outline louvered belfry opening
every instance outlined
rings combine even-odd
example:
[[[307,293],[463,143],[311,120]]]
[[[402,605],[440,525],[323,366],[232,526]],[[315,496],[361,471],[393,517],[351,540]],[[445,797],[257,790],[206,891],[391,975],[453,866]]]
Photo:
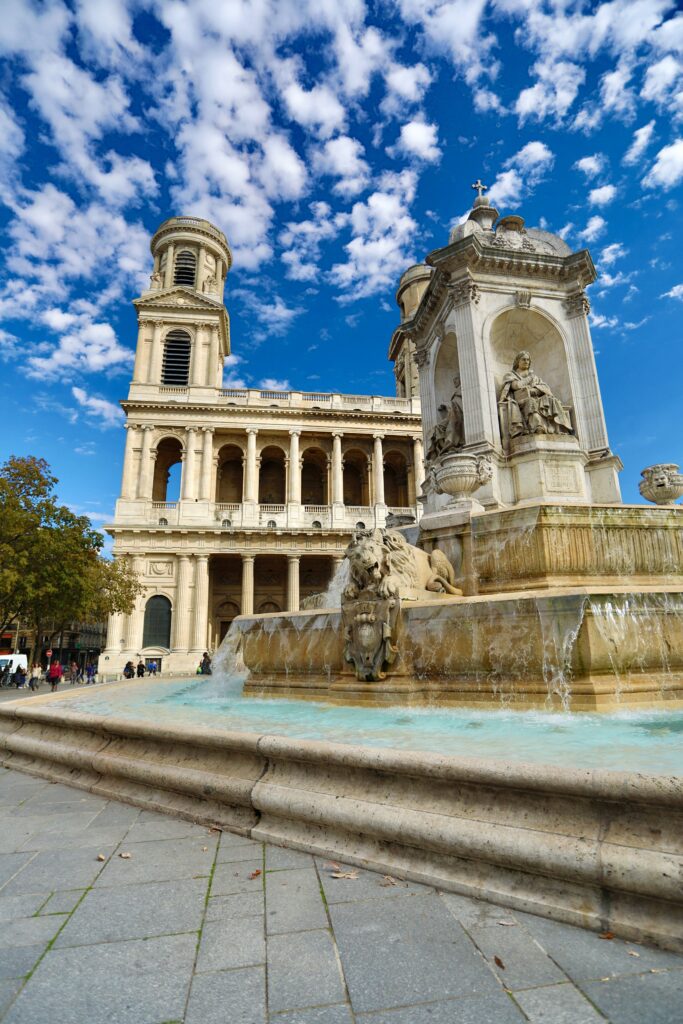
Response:
[[[177,254],[175,261],[174,274],[174,285],[189,285],[194,288],[196,276],[196,256],[192,251],[184,250]]]
[[[176,329],[169,332],[166,337],[162,369],[162,384],[174,386],[188,386],[189,375],[191,348],[191,338],[187,331]]]

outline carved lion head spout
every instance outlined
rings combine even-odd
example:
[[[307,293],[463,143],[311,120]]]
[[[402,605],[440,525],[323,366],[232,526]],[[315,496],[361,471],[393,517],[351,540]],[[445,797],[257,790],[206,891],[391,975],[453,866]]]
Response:
[[[683,475],[678,472],[679,468],[678,464],[657,464],[643,469],[641,475],[643,479],[638,486],[642,496],[656,504],[671,504],[677,501],[683,494]]]

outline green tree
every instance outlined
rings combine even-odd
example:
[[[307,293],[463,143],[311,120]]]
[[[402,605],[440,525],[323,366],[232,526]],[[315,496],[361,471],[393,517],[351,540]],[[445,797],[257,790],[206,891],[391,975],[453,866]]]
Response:
[[[41,636],[46,632],[54,638],[70,623],[82,621],[103,621],[112,612],[130,613],[142,588],[129,564],[108,561],[101,557],[102,537],[92,526],[87,517],[75,515],[71,510],[58,504],[54,492],[56,481],[44,459],[11,457],[0,469],[0,628],[5,628],[16,617],[34,628],[36,637],[32,658],[39,652]]]

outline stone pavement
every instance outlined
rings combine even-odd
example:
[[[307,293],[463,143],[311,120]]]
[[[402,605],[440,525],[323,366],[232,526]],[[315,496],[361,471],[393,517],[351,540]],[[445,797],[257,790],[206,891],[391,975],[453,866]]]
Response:
[[[0,1020],[5,1024],[393,1024],[513,1024],[525,1021],[559,1024],[679,1024],[683,1019],[683,957],[599,936],[573,927],[353,868],[333,868],[327,860],[259,843],[111,801],[0,768]]]

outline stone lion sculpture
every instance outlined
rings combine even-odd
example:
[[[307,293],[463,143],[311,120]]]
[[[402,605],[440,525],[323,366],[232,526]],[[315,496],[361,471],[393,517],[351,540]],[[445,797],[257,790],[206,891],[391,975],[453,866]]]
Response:
[[[349,563],[351,581],[344,590],[343,597],[346,601],[355,600],[362,591],[374,590],[380,598],[408,596],[409,591],[424,591],[454,595],[461,595],[462,591],[454,587],[455,575],[452,565],[443,553],[438,550],[428,553],[408,543],[399,531],[388,529],[369,529],[356,532],[345,553]]]

